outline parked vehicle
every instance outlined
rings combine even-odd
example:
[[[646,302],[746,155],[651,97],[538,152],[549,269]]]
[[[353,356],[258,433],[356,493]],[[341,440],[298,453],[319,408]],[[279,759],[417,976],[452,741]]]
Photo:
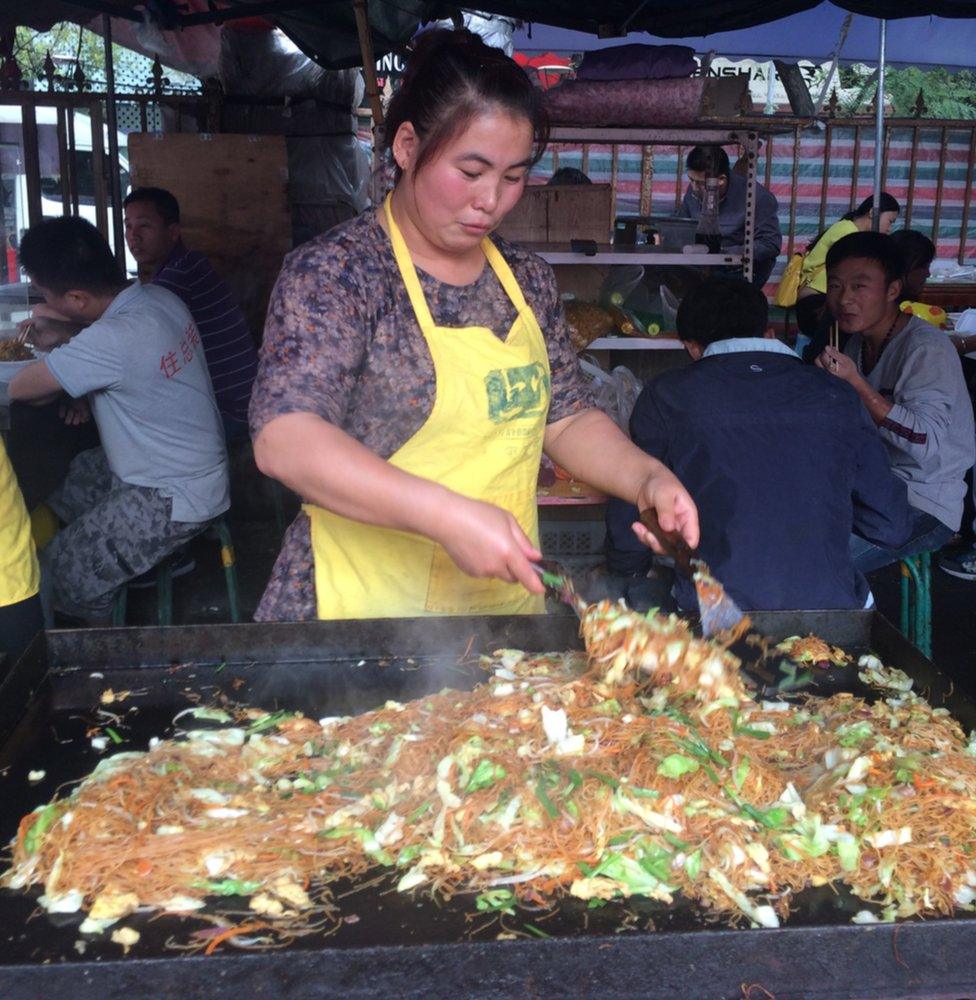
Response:
[[[29,224],[26,165],[23,144],[21,106],[12,104],[0,104],[0,234],[5,252],[0,253],[0,284],[22,280],[15,259],[20,237]],[[55,217],[72,212],[72,205],[64,206],[57,129],[57,109],[52,106],[37,106],[36,111],[42,213],[44,217]],[[88,113],[76,109],[73,113],[74,149],[73,159],[78,197],[78,215],[97,225],[95,194],[94,158],[91,121]],[[124,133],[118,133],[121,191],[126,192],[129,187],[128,161],[125,153],[127,138]],[[108,164],[108,129],[103,126],[102,147]],[[126,248],[126,269],[134,273],[136,264]],[[112,232],[112,207],[107,208],[108,232]]]

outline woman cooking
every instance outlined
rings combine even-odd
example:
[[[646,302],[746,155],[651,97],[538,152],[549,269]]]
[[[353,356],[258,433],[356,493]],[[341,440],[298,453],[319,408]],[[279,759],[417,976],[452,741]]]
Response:
[[[383,204],[289,254],[272,296],[250,414],[258,467],[305,498],[303,510],[288,532],[256,617],[260,620],[336,619],[470,613],[515,614],[542,610],[542,586],[531,564],[538,552],[535,486],[542,451],[579,479],[658,513],[663,530],[678,529],[692,548],[698,543],[697,512],[690,496],[668,470],[634,446],[593,403],[571,346],[552,271],[538,257],[489,235],[518,201],[548,134],[539,93],[513,61],[468,32],[435,30],[421,36],[387,114],[386,140],[395,164],[396,184]],[[657,541],[638,523],[633,530],[650,546]]]

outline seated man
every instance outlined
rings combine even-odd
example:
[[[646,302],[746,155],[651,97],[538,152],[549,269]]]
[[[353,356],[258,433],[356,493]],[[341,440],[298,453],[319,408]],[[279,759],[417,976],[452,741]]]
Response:
[[[228,444],[248,438],[247,414],[251,391],[257,368],[257,352],[244,316],[225,282],[220,279],[205,256],[184,246],[181,237],[179,205],[175,197],[165,189],[146,187],[133,190],[124,201],[125,235],[129,249],[139,266],[139,280],[156,284],[176,294],[189,309],[200,335],[218,406],[223,420]]]
[[[941,548],[959,528],[963,509],[966,473],[976,460],[973,411],[956,349],[945,334],[918,317],[899,310],[904,260],[890,237],[873,231],[847,235],[832,246],[827,256],[827,307],[849,339],[843,352],[828,346],[815,364],[853,387],[878,430],[895,474],[906,482],[913,523],[908,539],[896,545],[865,537],[852,539],[852,556],[855,566],[864,573],[920,552]]]
[[[8,388],[12,400],[45,402],[65,391],[77,403],[87,396],[103,445],[75,457],[64,482],[47,501],[66,526],[50,542],[41,556],[41,593],[49,619],[53,609],[96,625],[109,622],[113,599],[121,586],[157,564],[229,507],[228,465],[222,428],[196,327],[188,310],[174,294],[152,285],[129,285],[104,238],[85,220],[65,217],[45,220],[31,227],[21,240],[21,264],[50,307],[74,325],[64,326],[39,315],[31,336],[39,347],[55,346],[48,357],[20,370]]]
[[[884,449],[856,394],[802,361],[767,330],[768,306],[761,292],[740,279],[711,278],[686,295],[677,313],[677,331],[694,364],[668,371],[649,382],[638,399],[630,422],[633,440],[679,475],[699,507],[702,534],[698,553],[743,610],[863,608],[871,600],[867,583],[851,564],[848,548],[852,528],[883,545],[899,545],[907,535],[909,512],[904,485],[890,471]],[[613,499],[607,507],[610,570],[645,573],[652,557],[627,538],[636,510]],[[681,609],[698,610],[692,582],[678,577],[673,593]]]
[[[686,167],[690,183],[683,200],[680,215],[698,220],[708,175],[719,178],[719,224],[722,236],[721,250],[741,254],[745,241],[745,230],[747,183],[746,178],[730,170],[729,156],[721,146],[695,146],[687,156]],[[761,183],[756,185],[756,195],[754,255],[752,284],[761,289],[768,280],[782,247],[782,236],[778,213],[778,201]]]

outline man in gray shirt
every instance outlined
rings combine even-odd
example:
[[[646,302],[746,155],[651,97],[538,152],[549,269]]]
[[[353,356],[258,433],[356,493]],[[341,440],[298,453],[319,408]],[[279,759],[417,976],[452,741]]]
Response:
[[[740,253],[744,250],[745,236],[747,182],[745,178],[731,171],[727,153],[721,146],[695,146],[686,158],[686,168],[690,183],[683,200],[680,214],[687,218],[698,220],[708,175],[717,177],[719,184],[719,224],[722,236],[721,245],[723,251]],[[768,280],[782,247],[781,225],[778,216],[778,202],[774,195],[761,184],[756,184],[756,197],[754,241],[753,285],[761,289]]]
[[[128,285],[106,241],[91,224],[76,218],[48,219],[30,228],[21,241],[21,263],[50,307],[37,318],[32,336],[37,346],[59,345],[44,359],[20,371],[10,385],[10,399],[44,403],[65,391],[80,410],[88,400],[103,446],[76,457],[63,484],[47,502],[66,526],[42,553],[42,596],[49,616],[52,609],[95,623],[107,623],[118,588],[151,568],[207,526],[229,507],[228,468],[222,428],[198,332],[189,311],[175,295],[157,286]],[[59,314],[65,323],[50,319]]]
[[[963,478],[976,459],[973,410],[957,351],[943,331],[899,309],[903,269],[902,257],[891,238],[874,231],[848,235],[832,246],[827,256],[827,306],[844,333],[851,335],[843,352],[828,346],[815,363],[852,386],[877,427],[894,472],[906,482],[909,502],[913,509],[913,531],[908,543],[896,550],[879,547],[855,536],[851,542],[854,565],[864,573],[920,552],[940,549],[960,527],[966,486]]]

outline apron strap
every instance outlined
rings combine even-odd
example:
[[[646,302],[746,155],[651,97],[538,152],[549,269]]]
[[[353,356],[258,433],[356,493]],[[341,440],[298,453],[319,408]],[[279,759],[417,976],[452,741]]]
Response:
[[[526,310],[528,306],[517,280],[509,265],[495,245],[490,239],[486,238],[482,242],[482,247],[488,261],[503,288],[508,295],[519,316]]]
[[[435,324],[427,303],[416,269],[400,230],[394,219],[391,206],[392,192],[386,195],[383,208],[388,225],[393,252],[417,319],[422,330],[432,329]],[[490,239],[486,237],[481,242],[481,247],[489,264],[519,315],[529,308],[514,274],[502,255]]]
[[[417,319],[422,330],[426,332],[435,325],[424,295],[415,267],[399,228],[394,220],[391,207],[392,191],[384,199],[384,210],[387,221],[393,252]]]

